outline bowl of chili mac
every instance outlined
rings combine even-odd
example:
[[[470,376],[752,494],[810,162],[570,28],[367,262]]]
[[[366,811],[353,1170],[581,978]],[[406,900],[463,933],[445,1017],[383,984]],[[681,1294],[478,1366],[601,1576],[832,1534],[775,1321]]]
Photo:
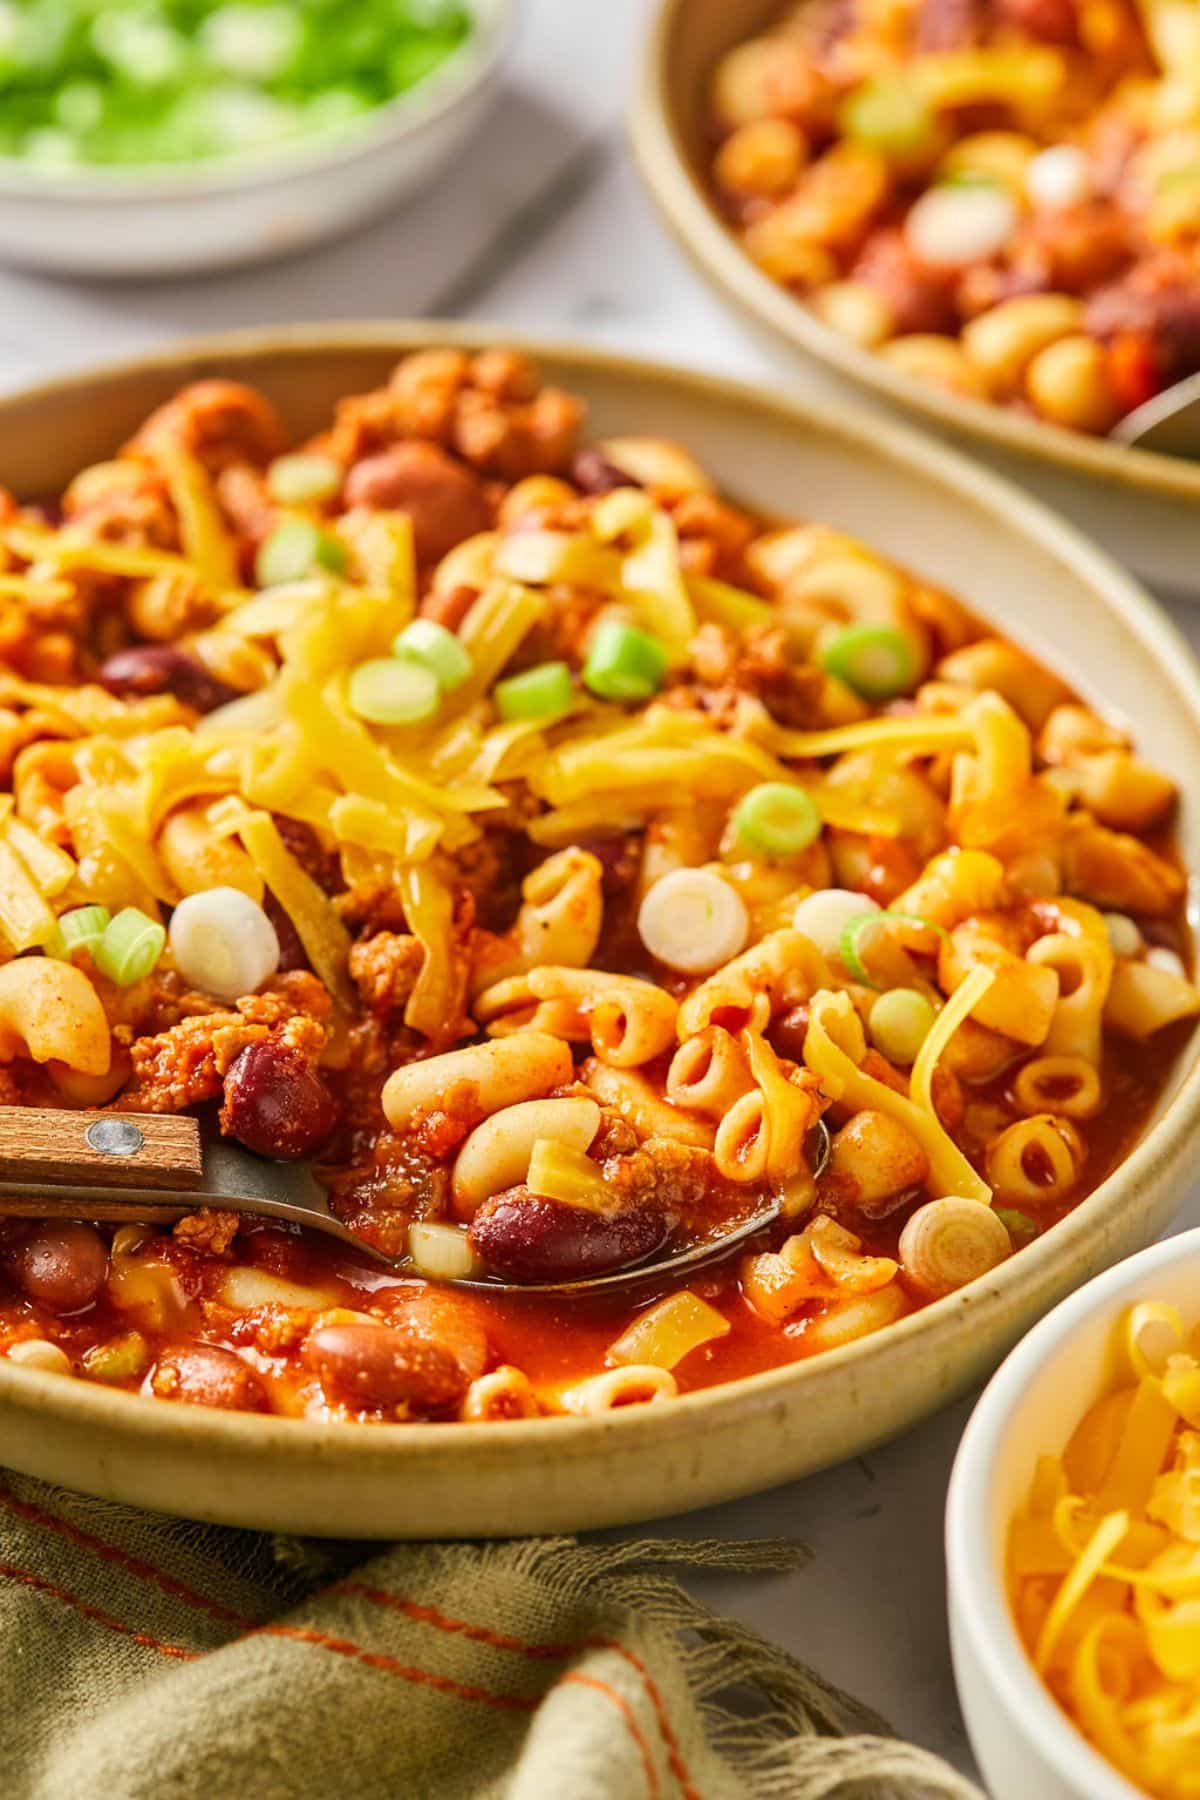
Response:
[[[893,9],[852,8],[827,0],[723,6],[719,0],[662,0],[647,45],[631,126],[642,173],[667,220],[710,281],[746,318],[832,374],[919,415],[1059,507],[1148,578],[1185,594],[1197,591],[1187,551],[1200,499],[1200,470],[1188,460],[1125,447],[1109,435],[1126,414],[1200,365],[1200,114],[1194,8],[1171,0],[907,0]]]
[[[1197,829],[1173,779],[1200,751],[1198,683],[1181,643],[1126,578],[1036,506],[938,449],[874,424],[826,420],[739,386],[581,350],[490,346],[454,329],[362,327],[227,338],[16,395],[0,404],[6,772],[0,851],[2,1103],[142,1116],[184,1112],[263,1159],[309,1161],[363,1248],[212,1209],[165,1228],[40,1218],[0,1224],[0,1409],[8,1461],[43,1476],[178,1512],[313,1531],[496,1533],[594,1525],[681,1509],[800,1474],[894,1432],[971,1381],[1053,1298],[1154,1233],[1179,1196],[1198,1097],[1185,871]],[[685,1278],[654,1274],[656,1258],[716,1242],[769,1202],[779,1218]],[[633,1286],[562,1296],[546,1285],[627,1272]],[[819,1123],[832,1147],[819,1174],[811,1150]]]
[[[1172,1800],[1188,1792],[1195,1766],[1195,1398],[1200,1232],[1192,1231],[1155,1246],[1093,1282],[1038,1324],[989,1384],[961,1440],[946,1511],[949,1599],[955,1671],[973,1745],[992,1791],[1043,1800]]]

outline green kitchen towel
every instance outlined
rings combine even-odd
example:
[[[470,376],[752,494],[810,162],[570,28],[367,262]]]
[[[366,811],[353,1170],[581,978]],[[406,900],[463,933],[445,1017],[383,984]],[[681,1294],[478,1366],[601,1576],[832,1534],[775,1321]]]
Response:
[[[66,1493],[11,1474],[0,1477],[0,1792],[10,1800],[347,1800],[832,1800],[981,1800],[978,1791],[937,1758],[890,1735],[883,1721],[783,1652],[691,1598],[665,1568],[774,1571],[796,1565],[805,1552],[781,1544],[535,1541],[379,1546],[314,1544],[168,1519]]]

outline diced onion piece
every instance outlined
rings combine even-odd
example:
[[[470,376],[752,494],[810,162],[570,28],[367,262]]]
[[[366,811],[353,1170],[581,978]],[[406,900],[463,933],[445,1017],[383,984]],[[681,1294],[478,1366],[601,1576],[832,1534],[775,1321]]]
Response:
[[[844,682],[863,698],[873,701],[888,700],[910,689],[916,680],[918,665],[914,645],[903,632],[885,625],[861,624],[847,627],[835,635],[822,649],[821,662],[826,671]]]
[[[694,1350],[727,1335],[731,1329],[729,1320],[715,1308],[689,1291],[683,1290],[667,1297],[643,1312],[609,1348],[606,1359],[611,1362],[673,1369]]]
[[[255,576],[260,587],[271,587],[302,578],[318,567],[340,574],[345,568],[346,552],[338,539],[308,519],[291,518],[283,521],[261,544],[255,560]]]
[[[1112,952],[1118,957],[1130,958],[1139,954],[1143,944],[1141,931],[1133,919],[1122,913],[1110,912],[1102,914]]]
[[[585,1153],[557,1140],[539,1139],[534,1143],[529,1163],[526,1185],[531,1193],[590,1211],[604,1210],[610,1199],[600,1166]]]
[[[909,1218],[899,1239],[899,1257],[907,1279],[930,1298],[951,1293],[991,1270],[1012,1253],[1011,1241],[1004,1224],[988,1205],[963,1196],[946,1196],[921,1205]]]
[[[912,1066],[934,1023],[936,1015],[934,1007],[925,995],[913,988],[895,988],[881,994],[872,1006],[867,1020],[872,1040],[881,1053],[890,1062],[903,1067]]]
[[[493,690],[493,698],[500,716],[504,721],[551,719],[562,715],[572,706],[574,690],[568,665],[560,660],[541,664],[496,684]]]
[[[1063,210],[1077,205],[1087,200],[1093,192],[1093,185],[1087,156],[1078,146],[1064,143],[1047,148],[1033,157],[1025,168],[1024,179],[1027,196],[1035,207],[1050,210]]]
[[[904,231],[909,247],[922,262],[939,268],[963,268],[975,263],[990,260],[1009,244],[1020,221],[1016,201],[1002,185],[987,180],[958,184],[942,184],[926,190],[914,204],[905,218]]]
[[[433,674],[443,692],[451,692],[468,679],[473,667],[471,657],[456,634],[432,619],[418,618],[411,621],[395,638],[392,648],[394,656],[414,661]]]
[[[1175,952],[1163,946],[1154,946],[1146,950],[1144,962],[1151,967],[1173,974],[1186,979],[1186,970],[1182,958]]]
[[[866,914],[880,911],[879,904],[866,894],[838,887],[813,892],[798,903],[792,920],[793,928],[804,934],[828,957],[839,956],[844,927]]]
[[[8,1360],[21,1366],[45,1372],[66,1375],[72,1374],[71,1360],[59,1346],[45,1339],[33,1338],[19,1341],[9,1346],[6,1355]]]
[[[272,498],[284,505],[300,505],[331,499],[338,491],[343,481],[343,469],[333,458],[317,454],[290,454],[276,459],[267,471],[267,487]]]
[[[441,691],[437,678],[431,670],[416,662],[394,657],[373,658],[358,665],[351,673],[347,689],[348,705],[356,715],[370,723],[387,726],[418,724],[432,717],[440,705]]]
[[[465,1228],[437,1222],[414,1222],[409,1228],[408,1241],[409,1256],[418,1272],[430,1279],[451,1281],[458,1280],[479,1279],[484,1273],[484,1266],[471,1247]]]
[[[229,1269],[220,1282],[219,1297],[224,1304],[238,1311],[246,1311],[267,1305],[319,1312],[337,1302],[329,1292],[294,1282],[259,1268],[235,1266]]]
[[[150,974],[158,962],[166,942],[166,933],[160,923],[134,906],[121,909],[110,922],[93,951],[93,960],[99,972],[121,987],[132,986]]]
[[[45,954],[68,961],[75,950],[86,949],[94,958],[96,950],[111,920],[109,910],[103,906],[89,905],[70,910],[58,918],[54,936],[45,947]]]
[[[144,1335],[136,1330],[129,1330],[89,1348],[82,1357],[81,1372],[86,1378],[103,1384],[117,1386],[137,1379],[144,1371],[150,1359],[150,1348]]]
[[[262,907],[244,893],[231,887],[216,887],[185,897],[175,909],[170,923],[170,943],[176,966],[189,984],[221,1001],[231,1002],[256,992],[279,967],[280,947],[275,929]]]
[[[593,633],[582,675],[584,685],[600,698],[620,702],[639,702],[650,699],[661,687],[668,665],[667,652],[655,637],[618,619],[608,619],[601,622]]]
[[[733,823],[738,835],[749,848],[770,857],[786,857],[801,853],[813,843],[822,830],[822,817],[816,801],[804,788],[783,782],[765,782],[751,789],[738,804],[733,815]]]
[[[746,907],[738,892],[716,872],[704,869],[677,869],[660,878],[648,891],[638,913],[638,930],[643,944],[654,958],[668,967],[686,973],[702,975],[720,967],[743,950],[751,925]]]
[[[848,96],[839,112],[839,125],[842,133],[874,148],[887,157],[907,158],[937,144],[937,118],[915,84],[901,77],[879,77],[863,83]]]

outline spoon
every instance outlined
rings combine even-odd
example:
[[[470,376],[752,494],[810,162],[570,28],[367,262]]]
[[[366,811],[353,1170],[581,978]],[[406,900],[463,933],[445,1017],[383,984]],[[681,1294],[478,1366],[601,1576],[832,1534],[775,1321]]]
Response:
[[[64,1217],[127,1223],[168,1223],[204,1207],[278,1219],[321,1231],[390,1269],[411,1273],[409,1257],[388,1257],[358,1236],[331,1212],[326,1192],[306,1164],[267,1161],[224,1139],[202,1141],[198,1121],[186,1115],[129,1115],[0,1107],[0,1217]],[[781,1216],[783,1200],[776,1196],[725,1234],[657,1260],[652,1257],[610,1273],[571,1281],[516,1284],[487,1278],[446,1280],[445,1285],[495,1293],[568,1295],[609,1290],[707,1264]],[[819,1120],[810,1134],[815,1140],[811,1174],[819,1177],[829,1158],[828,1128]]]
[[[1128,447],[1135,447],[1183,458],[1200,459],[1200,371],[1163,390],[1124,417],[1110,434],[1111,440]]]

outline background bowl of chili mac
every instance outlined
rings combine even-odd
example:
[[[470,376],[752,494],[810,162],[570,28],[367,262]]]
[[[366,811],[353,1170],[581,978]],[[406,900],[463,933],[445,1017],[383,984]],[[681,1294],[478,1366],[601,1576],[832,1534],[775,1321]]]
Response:
[[[916,413],[927,426],[1033,490],[1149,580],[1169,591],[1200,599],[1200,566],[1194,550],[1200,521],[1200,464],[1131,448],[1033,420],[993,404],[952,395],[902,372],[823,323],[802,301],[759,269],[729,231],[709,198],[708,168],[714,149],[707,96],[713,71],[726,50],[767,28],[785,10],[781,0],[660,0],[647,38],[630,116],[633,146],[644,179],[668,226],[719,296],[777,352],[781,345],[807,360],[810,391],[814,371],[835,399],[851,382],[882,402]]]
[[[834,1351],[651,1407],[627,1407],[598,1418],[557,1417],[499,1424],[361,1425],[220,1412],[161,1402],[0,1362],[0,1459],[21,1471],[128,1503],[234,1524],[336,1536],[479,1536],[591,1528],[673,1513],[768,1487],[853,1455],[901,1431],[981,1378],[1034,1319],[1090,1276],[1151,1240],[1171,1216],[1192,1178],[1191,1139],[1200,1122],[1200,1034],[1180,1054],[1149,1127],[1125,1162],[1065,1220],[986,1278],[879,1333]],[[684,442],[735,497],[768,513],[819,519],[861,536],[958,595],[1067,678],[1087,700],[1121,716],[1149,761],[1180,777],[1200,764],[1200,676],[1180,638],[1126,575],[1034,501],[939,446],[880,420],[833,414],[734,383],[587,349],[518,340],[553,381],[584,396],[596,434],[654,433]],[[59,491],[77,470],[111,454],[149,412],[188,381],[222,374],[261,386],[300,435],[316,428],[340,396],[372,388],[407,349],[449,341],[478,349],[498,333],[425,323],[310,327],[218,337],[40,386],[0,400],[0,482],[27,498]],[[1200,869],[1200,812],[1183,782],[1181,851]]]

